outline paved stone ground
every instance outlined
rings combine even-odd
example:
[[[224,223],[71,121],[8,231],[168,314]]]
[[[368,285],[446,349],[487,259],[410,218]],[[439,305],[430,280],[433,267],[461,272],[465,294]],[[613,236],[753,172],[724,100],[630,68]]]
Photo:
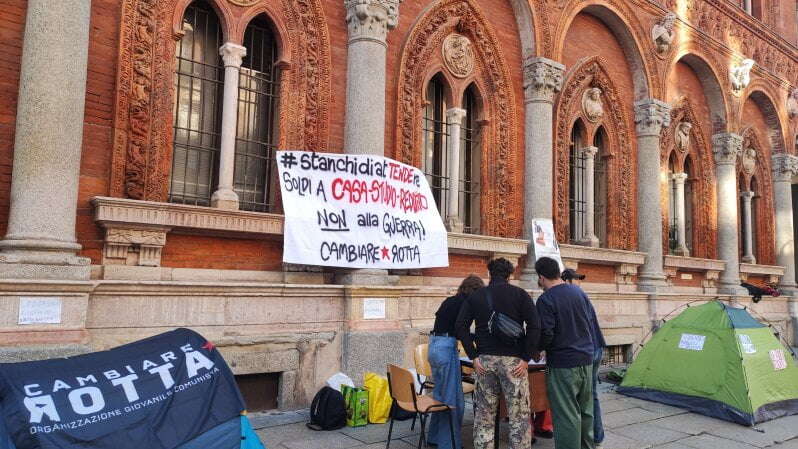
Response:
[[[604,449],[740,449],[763,448],[798,449],[798,416],[786,417],[765,423],[753,429],[687,412],[679,408],[622,396],[610,390],[600,394],[607,437],[604,443]],[[376,449],[386,447],[388,425],[371,425],[359,428],[346,428],[332,432],[315,432],[306,428],[305,424],[308,420],[308,411],[254,414],[249,417],[267,449]],[[410,431],[410,421],[396,423],[390,447],[394,449],[409,449],[417,447],[419,431]],[[467,403],[466,420],[463,427],[464,449],[473,449],[472,438],[472,414]],[[538,439],[534,449],[554,449],[553,440]],[[502,429],[501,448],[507,448],[507,429],[505,424]]]

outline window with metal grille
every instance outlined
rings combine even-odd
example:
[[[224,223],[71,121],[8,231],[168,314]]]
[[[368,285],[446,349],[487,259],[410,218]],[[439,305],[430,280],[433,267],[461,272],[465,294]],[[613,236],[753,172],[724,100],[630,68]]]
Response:
[[[220,144],[221,110],[224,70],[219,53],[222,39],[221,27],[217,15],[205,1],[196,1],[187,8],[183,20],[184,37],[176,43],[176,70],[174,80],[175,93],[174,112],[174,145],[169,200],[173,202],[207,206],[218,177],[218,161]]]
[[[626,344],[624,345],[612,345],[608,346],[604,349],[601,366],[613,366],[626,364],[630,362],[631,345]]]
[[[678,222],[676,202],[676,183],[672,176],[676,173],[676,162],[675,155],[673,152],[669,160],[667,181],[668,183],[668,241],[669,254],[674,254],[678,248]]]
[[[757,261],[762,261],[761,255],[759,254],[757,219],[761,199],[758,188],[758,179],[753,175],[750,181],[750,191],[755,194],[751,200],[751,231],[752,253]]]
[[[608,140],[604,126],[600,127],[597,131],[594,138],[594,145],[598,150],[595,157],[594,168],[594,228],[595,234],[599,241],[599,246],[605,247],[607,240],[607,226],[608,178],[608,168],[607,164],[608,158]]]
[[[423,123],[423,146],[424,156],[422,160],[422,169],[427,177],[434,198],[442,217],[446,218],[446,199],[449,189],[449,182],[447,171],[447,151],[448,129],[446,118],[446,112],[447,106],[446,102],[445,87],[440,75],[436,75],[429,83],[427,89],[427,105],[424,112]]]
[[[694,199],[693,189],[694,179],[694,171],[691,157],[688,155],[684,163],[684,171],[687,175],[684,188],[685,220],[685,232],[686,246],[691,255],[693,254],[693,239],[694,217],[693,199]]]
[[[585,158],[581,150],[585,147],[585,132],[584,127],[581,121],[577,121],[572,130],[570,144],[569,171],[569,237],[571,243],[576,243],[582,240],[585,234],[586,207],[585,194],[586,190],[585,185]]]
[[[273,210],[277,192],[276,183],[276,168],[274,152],[277,148],[279,93],[278,47],[271,25],[265,17],[260,16],[251,22],[246,30],[243,44],[247,49],[247,54],[243,59],[239,77],[239,88],[235,162],[234,188],[239,198],[239,207],[243,210],[266,212]]]
[[[464,233],[480,233],[480,191],[481,169],[481,131],[478,119],[478,105],[477,94],[473,85],[464,92],[463,105],[466,115],[461,129],[460,160],[460,179],[458,184],[460,215],[463,219]]]

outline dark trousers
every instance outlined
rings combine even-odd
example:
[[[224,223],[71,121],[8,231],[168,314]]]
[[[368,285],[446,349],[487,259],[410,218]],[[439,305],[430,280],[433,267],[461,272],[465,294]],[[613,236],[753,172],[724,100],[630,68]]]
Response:
[[[555,445],[556,449],[595,449],[593,430],[594,423],[593,418],[594,403],[593,392],[593,364],[571,368],[548,368],[546,377],[548,397],[553,414],[554,432]]]

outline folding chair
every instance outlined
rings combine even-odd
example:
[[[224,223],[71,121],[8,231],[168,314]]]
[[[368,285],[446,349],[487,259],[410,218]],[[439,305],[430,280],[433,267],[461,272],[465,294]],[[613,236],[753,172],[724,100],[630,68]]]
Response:
[[[398,408],[421,416],[421,433],[419,437],[418,449],[422,448],[422,441],[426,447],[426,437],[425,420],[426,416],[435,413],[447,413],[450,431],[452,446],[456,446],[453,425],[453,409],[447,405],[435,400],[429,396],[417,394],[413,377],[409,371],[394,365],[388,365],[388,374],[390,394],[393,400],[391,409],[388,439],[386,449],[390,447],[395,412]]]

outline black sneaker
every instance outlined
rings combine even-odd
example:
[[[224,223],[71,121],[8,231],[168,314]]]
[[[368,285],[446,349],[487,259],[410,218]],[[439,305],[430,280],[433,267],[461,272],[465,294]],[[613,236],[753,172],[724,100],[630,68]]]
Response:
[[[531,442],[530,446],[534,445],[536,443],[537,439],[533,437],[531,440]]]
[[[541,431],[535,430],[534,433],[535,436],[546,439],[550,439],[553,438],[553,432],[551,431]]]

